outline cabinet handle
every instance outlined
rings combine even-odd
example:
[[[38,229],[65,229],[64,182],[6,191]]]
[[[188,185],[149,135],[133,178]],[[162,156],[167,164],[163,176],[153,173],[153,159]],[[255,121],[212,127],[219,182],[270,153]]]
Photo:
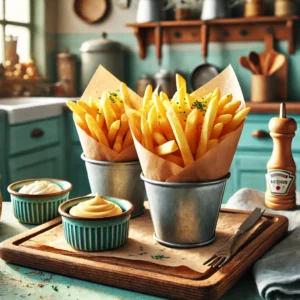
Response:
[[[44,131],[42,129],[38,128],[34,129],[33,129],[31,133],[31,137],[36,138],[38,138],[44,135]]]
[[[256,130],[252,132],[252,136],[256,138],[270,138],[270,136],[269,132],[267,132],[263,130]]]

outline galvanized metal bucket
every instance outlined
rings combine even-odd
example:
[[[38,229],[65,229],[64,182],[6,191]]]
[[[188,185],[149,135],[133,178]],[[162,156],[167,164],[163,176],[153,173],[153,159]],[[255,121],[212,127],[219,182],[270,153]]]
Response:
[[[141,174],[142,181],[144,180],[150,208],[151,215],[155,231],[154,236],[156,241],[166,246],[181,248],[190,248],[202,246],[210,243],[214,241],[216,233],[216,226],[227,179],[230,177],[230,173],[223,178],[215,181],[205,182],[189,182],[183,183],[163,182],[151,180],[146,178]]]
[[[97,161],[86,158],[82,153],[81,158],[85,161],[90,187],[93,194],[97,193],[104,196],[110,196],[127,200],[131,202],[134,206],[134,210],[131,217],[136,217],[140,215],[144,212],[144,201],[146,197],[145,185],[140,178],[141,170],[140,161],[124,162],[119,162]]]

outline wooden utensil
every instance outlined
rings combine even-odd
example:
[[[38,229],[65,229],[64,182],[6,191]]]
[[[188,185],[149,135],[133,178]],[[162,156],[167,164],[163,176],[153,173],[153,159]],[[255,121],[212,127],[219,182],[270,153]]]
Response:
[[[88,24],[92,24],[100,21],[105,15],[108,9],[108,1],[106,0],[75,0],[73,8],[74,8],[74,11],[78,17]]]
[[[256,71],[256,74],[262,74],[261,64],[260,63],[260,59],[259,55],[255,52],[251,51],[249,55],[249,59],[253,65]]]
[[[250,65],[248,57],[244,56],[240,56],[239,58],[239,62],[241,66],[251,71],[252,72],[256,71],[255,70],[254,71],[251,65]]]
[[[282,67],[275,73],[274,72],[275,81],[275,85],[276,89],[275,94],[278,99],[279,100],[283,101],[287,100],[288,88],[287,90],[288,68],[288,64],[287,59],[286,59]],[[260,54],[260,61],[262,66],[263,64],[264,68],[263,73],[267,75],[268,71],[265,70],[265,66],[268,65],[268,69],[273,63],[273,61],[276,56],[277,55],[282,54],[274,50],[274,34],[271,32],[266,32],[265,35],[265,51]],[[266,61],[268,58],[269,62]]]
[[[276,55],[274,59],[272,64],[268,70],[268,75],[272,75],[280,69],[284,64],[286,60],[286,57],[284,55],[280,54],[279,54],[277,55]]]

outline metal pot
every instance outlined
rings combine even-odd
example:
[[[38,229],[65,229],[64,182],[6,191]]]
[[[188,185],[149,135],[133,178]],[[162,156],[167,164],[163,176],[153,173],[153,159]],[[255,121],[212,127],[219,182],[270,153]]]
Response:
[[[164,9],[164,1],[160,0],[139,0],[137,11],[136,21],[137,23],[141,23],[157,21],[163,20],[165,16]]]
[[[241,2],[241,0],[203,0],[202,9],[201,19],[204,20],[208,20],[218,18],[227,18],[231,16],[231,11],[230,11],[232,7]]]
[[[106,38],[106,33],[103,33],[103,37],[98,39],[89,40],[83,43],[80,49],[81,55],[81,91],[83,92],[96,70],[100,64],[102,65],[121,81],[125,81],[125,50],[123,46],[118,42],[110,40]]]

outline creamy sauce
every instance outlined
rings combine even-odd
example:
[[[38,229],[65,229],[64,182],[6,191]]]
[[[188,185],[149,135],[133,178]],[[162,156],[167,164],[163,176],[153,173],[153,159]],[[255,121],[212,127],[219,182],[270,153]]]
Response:
[[[34,195],[38,195],[56,193],[62,191],[62,190],[58,185],[53,183],[49,181],[42,180],[40,181],[35,181],[30,184],[26,185],[23,186],[19,191],[19,193],[26,194]]]
[[[102,218],[114,216],[122,214],[122,210],[120,206],[110,201],[105,200],[101,198],[97,193],[95,197],[95,198],[92,199],[87,201],[81,202],[74,206],[70,209],[69,214],[73,216],[88,218]]]

